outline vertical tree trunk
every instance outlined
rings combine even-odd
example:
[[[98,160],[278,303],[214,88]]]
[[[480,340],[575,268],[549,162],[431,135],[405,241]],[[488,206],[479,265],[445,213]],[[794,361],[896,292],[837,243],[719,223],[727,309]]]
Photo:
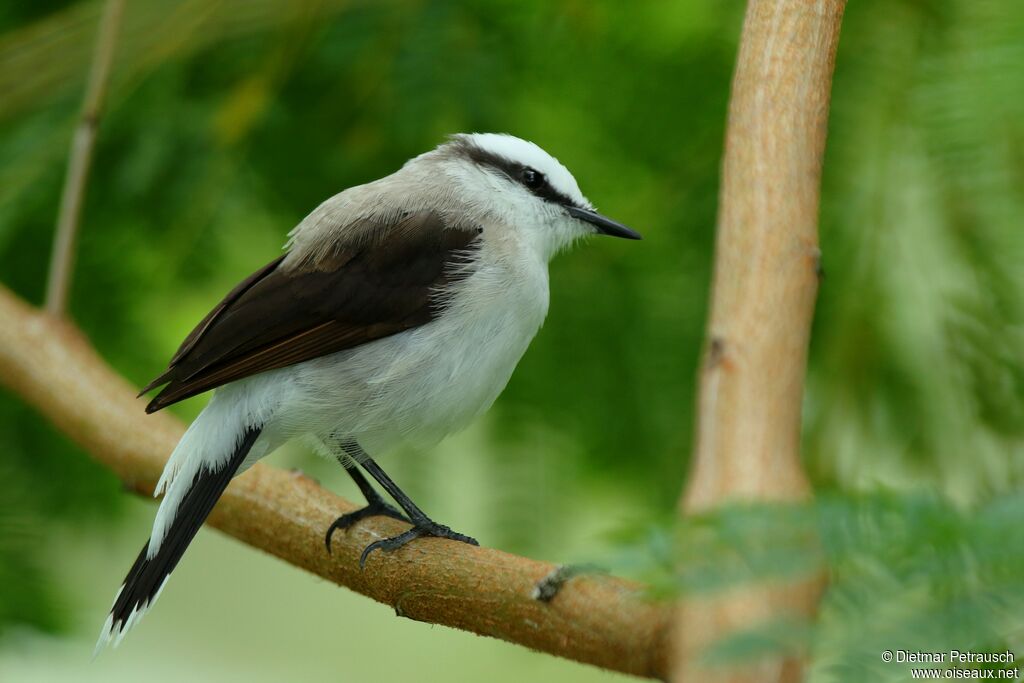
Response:
[[[820,270],[817,230],[821,162],[825,144],[832,70],[845,0],[749,0],[733,84],[723,164],[714,277],[704,362],[701,374],[693,471],[680,505],[683,513],[702,511],[728,501],[798,501],[811,495],[799,455],[801,404],[809,335]],[[755,586],[704,598],[686,599],[677,616],[674,681],[799,681],[802,669],[800,661],[778,659],[726,670],[701,663],[700,654],[706,645],[741,628],[750,628],[765,620],[812,612],[821,589],[819,580],[787,585]]]

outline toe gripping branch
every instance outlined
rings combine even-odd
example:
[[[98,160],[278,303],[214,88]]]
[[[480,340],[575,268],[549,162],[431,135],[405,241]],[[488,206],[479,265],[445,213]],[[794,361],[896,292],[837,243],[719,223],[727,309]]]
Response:
[[[373,542],[364,549],[360,557],[360,569],[364,568],[368,557],[375,550],[391,552],[418,538],[425,537],[444,538],[479,546],[475,538],[455,532],[448,527],[434,522],[412,501],[359,445],[352,441],[344,441],[339,444],[344,454],[338,458],[360,489],[367,501],[367,506],[339,517],[330,525],[325,534],[326,551],[331,554],[331,540],[335,531],[349,528],[361,520],[375,516],[387,516],[412,524],[411,528],[398,535]],[[360,464],[395,500],[405,513],[388,504],[359,471],[356,463]]]
[[[339,516],[328,528],[325,535],[325,544],[328,554],[332,553],[331,543],[333,534],[338,530],[346,530],[355,524],[364,519],[376,516],[384,516],[393,518],[403,522],[412,523],[403,513],[384,501],[378,494],[377,500],[368,500],[368,505],[352,512]]]

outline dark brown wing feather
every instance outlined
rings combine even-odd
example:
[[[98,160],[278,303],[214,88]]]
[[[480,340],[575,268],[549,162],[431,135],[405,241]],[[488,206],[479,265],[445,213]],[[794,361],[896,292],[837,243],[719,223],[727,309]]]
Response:
[[[468,251],[473,249],[480,230],[447,228],[436,214],[424,212],[409,215],[365,244],[338,250],[322,261],[293,269],[281,268],[282,256],[240,283],[206,316],[180,346],[168,369],[145,388],[144,392],[162,384],[168,385],[147,405],[147,412],[154,412],[183,399],[242,378],[350,348],[428,323],[441,311],[437,291],[464,275]]]

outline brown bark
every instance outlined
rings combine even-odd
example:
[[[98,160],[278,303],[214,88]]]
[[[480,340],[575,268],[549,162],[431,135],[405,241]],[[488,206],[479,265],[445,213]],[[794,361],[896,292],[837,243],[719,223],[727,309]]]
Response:
[[[209,520],[213,526],[242,541],[329,580],[392,606],[398,615],[491,636],[570,659],[640,676],[663,678],[667,675],[667,632],[672,610],[642,599],[640,586],[613,577],[585,576],[571,579],[549,603],[530,597],[536,583],[556,569],[551,564],[441,539],[421,539],[392,554],[374,553],[363,572],[358,567],[359,554],[367,544],[405,528],[400,522],[385,518],[368,519],[349,532],[335,534],[332,555],[326,553],[323,540],[326,528],[339,515],[357,506],[330,493],[305,476],[258,464],[231,483]],[[135,389],[105,364],[74,325],[33,309],[0,285],[0,382],[34,407],[138,493],[151,494],[166,459],[182,433],[183,425],[167,413],[144,415],[144,401],[134,398]],[[111,588],[122,577],[111,577]]]
[[[684,514],[704,511],[730,501],[800,501],[811,494],[799,455],[801,402],[809,336],[820,270],[817,229],[820,182],[833,65],[845,0],[749,0],[733,82],[722,174],[715,266],[705,357],[701,373],[693,470],[680,504]],[[766,620],[812,613],[820,592],[820,580],[796,583],[753,586],[718,595],[687,599],[677,615],[674,681],[799,681],[802,668],[798,658],[766,660],[747,666],[719,668],[701,663],[701,653],[707,645],[741,628],[754,627]]]

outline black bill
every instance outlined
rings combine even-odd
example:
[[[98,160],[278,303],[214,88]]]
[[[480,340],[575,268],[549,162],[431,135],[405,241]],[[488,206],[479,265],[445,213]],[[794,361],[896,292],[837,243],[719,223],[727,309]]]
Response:
[[[569,206],[565,208],[570,215],[578,219],[594,225],[598,233],[615,237],[637,240],[643,239],[641,235],[627,226],[610,219],[594,211],[573,206]]]

